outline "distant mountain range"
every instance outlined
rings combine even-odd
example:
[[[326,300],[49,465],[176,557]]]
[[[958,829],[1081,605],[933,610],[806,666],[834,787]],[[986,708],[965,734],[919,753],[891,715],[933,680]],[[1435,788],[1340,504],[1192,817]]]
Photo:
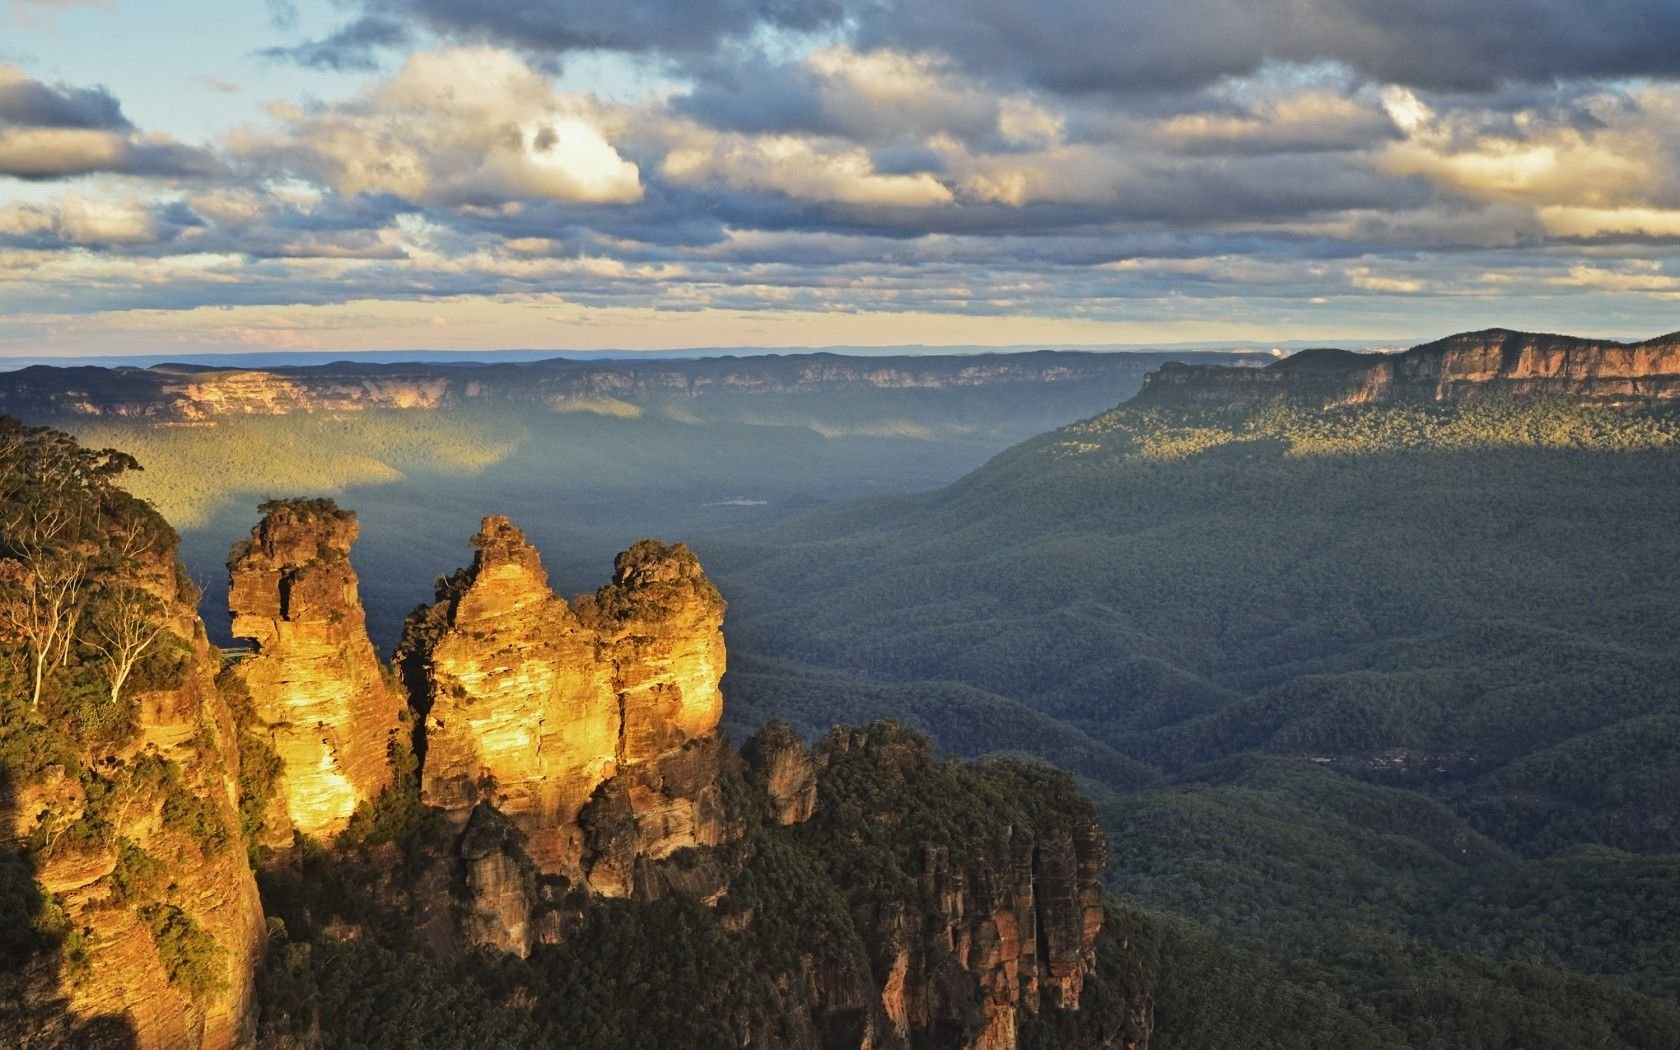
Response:
[[[557,358],[534,362],[471,364],[337,362],[320,365],[250,369],[168,363],[146,368],[33,366],[0,375],[0,412],[26,418],[96,417],[185,421],[309,411],[343,412],[370,409],[446,408],[475,403],[585,409],[729,395],[792,394],[834,388],[925,390],[952,390],[1045,384],[1110,383],[1131,392],[1142,376],[1169,361],[1257,364],[1271,359],[1266,355],[1198,352],[1118,354],[1059,351],[944,356],[857,357],[828,353],[656,361],[577,361]]]

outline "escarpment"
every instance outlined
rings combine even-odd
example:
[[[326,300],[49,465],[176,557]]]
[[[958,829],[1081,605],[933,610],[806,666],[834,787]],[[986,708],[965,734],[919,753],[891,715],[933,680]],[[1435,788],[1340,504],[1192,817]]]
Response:
[[[258,719],[267,728],[284,769],[268,822],[271,842],[287,844],[291,828],[317,838],[343,831],[357,807],[371,801],[392,783],[391,746],[404,700],[380,665],[369,639],[349,553],[360,529],[353,514],[338,509],[330,500],[265,503],[263,520],[231,552],[229,601],[234,636],[250,640],[254,651],[239,666]]]
[[[1089,804],[1078,798],[1069,776],[1046,768],[1005,762],[966,766],[936,761],[926,740],[889,722],[858,730],[837,729],[810,751],[782,726],[771,724],[745,744],[746,776],[775,829],[798,817],[797,837],[830,858],[829,886],[804,892],[832,892],[844,905],[847,927],[864,954],[813,960],[805,997],[787,1006],[822,1046],[933,1046],[996,1050],[1015,1046],[1022,1022],[1045,1011],[1076,1010],[1096,963],[1095,945],[1104,920],[1098,876],[1107,862],[1107,846]],[[757,908],[766,911],[745,921],[781,921],[773,906],[744,887],[719,904],[727,922]],[[865,869],[852,868],[852,853],[834,843],[873,859]],[[761,859],[751,858],[740,881],[747,884]],[[808,812],[804,787],[808,777],[817,791]],[[774,835],[760,832],[754,843],[762,848]]]
[[[1137,401],[1144,404],[1181,400],[1221,402],[1240,397],[1277,396],[1323,408],[1363,404],[1451,402],[1491,395],[1548,395],[1597,400],[1648,401],[1680,399],[1680,332],[1631,344],[1493,329],[1456,335],[1395,354],[1363,354],[1331,349],[1306,350],[1260,369],[1168,363],[1147,378]]]

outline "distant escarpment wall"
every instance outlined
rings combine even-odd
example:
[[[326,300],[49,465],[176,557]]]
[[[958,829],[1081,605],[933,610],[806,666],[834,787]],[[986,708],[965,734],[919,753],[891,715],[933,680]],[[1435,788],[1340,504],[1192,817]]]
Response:
[[[1146,378],[1139,402],[1186,400],[1204,402],[1276,395],[1322,407],[1363,404],[1449,402],[1490,395],[1551,395],[1600,400],[1669,400],[1680,398],[1680,333],[1633,344],[1496,330],[1457,335],[1396,354],[1364,354],[1332,349],[1307,350],[1260,369],[1168,364]]]

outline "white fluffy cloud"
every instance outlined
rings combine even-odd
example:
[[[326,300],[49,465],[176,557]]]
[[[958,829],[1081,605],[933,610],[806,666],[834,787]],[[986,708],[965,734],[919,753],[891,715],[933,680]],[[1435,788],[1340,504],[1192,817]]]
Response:
[[[245,132],[234,141],[236,152],[259,163],[282,165],[324,183],[341,195],[388,194],[416,204],[501,204],[530,199],[624,205],[641,199],[643,191],[637,166],[618,154],[602,125],[604,111],[585,97],[557,93],[549,80],[506,51],[489,48],[460,48],[412,54],[399,72],[347,103],[310,108],[284,104],[271,109],[280,132]]]

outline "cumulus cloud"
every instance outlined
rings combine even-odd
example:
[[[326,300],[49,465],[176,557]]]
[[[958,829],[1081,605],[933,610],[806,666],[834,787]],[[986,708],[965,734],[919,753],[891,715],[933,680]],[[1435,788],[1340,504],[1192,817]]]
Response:
[[[604,111],[585,97],[557,93],[548,80],[506,51],[488,48],[464,48],[415,53],[392,79],[377,83],[347,103],[309,107],[278,105],[272,110],[279,132],[247,132],[234,141],[235,150],[253,163],[284,168],[330,186],[341,195],[388,194],[414,204],[497,205],[536,199],[624,205],[643,195],[637,165],[620,155],[603,131]]]
[[[123,115],[119,101],[104,87],[80,88],[63,85],[50,85],[27,77],[16,67],[0,67],[0,122],[22,127],[115,130],[128,130],[132,127]]]
[[[1443,196],[1525,209],[1544,236],[1584,239],[1611,237],[1680,238],[1680,145],[1672,131],[1680,117],[1680,87],[1649,84],[1630,93],[1606,88],[1583,92],[1554,107],[1524,107],[1510,112],[1462,107],[1441,112],[1405,89],[1390,88],[1384,101],[1404,135],[1371,155],[1372,168],[1387,175],[1425,182]]]
[[[86,88],[49,84],[27,77],[16,67],[0,66],[0,175],[33,180],[57,179],[98,172],[169,176],[206,176],[219,169],[210,152],[181,144],[166,137],[140,134],[123,114],[118,100],[103,87]]]
[[[867,152],[858,147],[816,141],[790,136],[711,135],[695,132],[692,141],[669,151],[662,164],[662,174],[675,182],[691,186],[717,180],[733,188],[767,190],[801,200],[866,206],[907,207],[949,204],[953,199],[952,191],[928,173],[884,174],[876,171]]]

